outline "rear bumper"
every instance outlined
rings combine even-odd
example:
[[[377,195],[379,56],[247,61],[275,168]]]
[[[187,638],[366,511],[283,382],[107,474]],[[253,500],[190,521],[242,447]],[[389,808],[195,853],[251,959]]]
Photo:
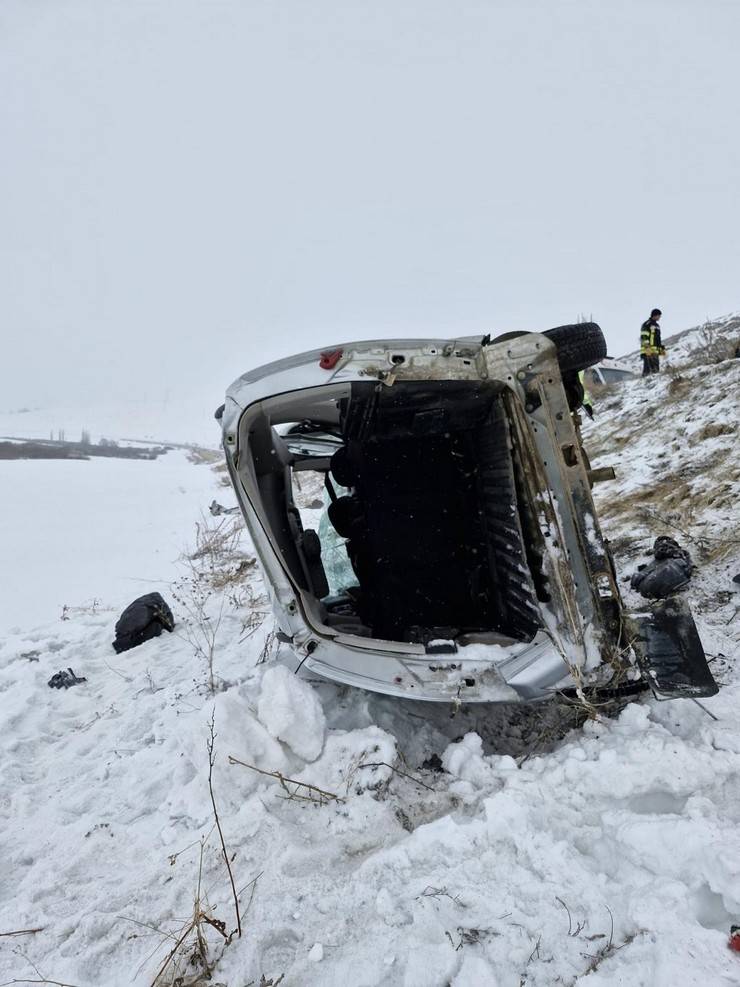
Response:
[[[537,636],[531,643],[504,648],[494,645],[472,645],[442,654],[415,654],[399,650],[402,646],[395,642],[387,642],[387,650],[382,650],[382,641],[375,647],[359,647],[337,638],[310,641],[310,649],[297,647],[295,639],[291,641],[296,652],[306,651],[300,663],[302,667],[331,680],[391,696],[435,702],[491,703],[496,702],[529,702],[542,700],[563,689],[571,688],[575,685],[565,661],[549,639],[543,634]]]

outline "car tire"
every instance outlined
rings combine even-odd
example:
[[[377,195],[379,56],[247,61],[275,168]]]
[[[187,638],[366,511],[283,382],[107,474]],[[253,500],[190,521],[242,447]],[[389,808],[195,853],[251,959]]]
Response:
[[[558,362],[562,374],[577,372],[584,370],[600,362],[607,354],[607,346],[602,330],[596,323],[587,322],[573,325],[565,325],[548,330],[542,333],[556,344],[558,355]]]

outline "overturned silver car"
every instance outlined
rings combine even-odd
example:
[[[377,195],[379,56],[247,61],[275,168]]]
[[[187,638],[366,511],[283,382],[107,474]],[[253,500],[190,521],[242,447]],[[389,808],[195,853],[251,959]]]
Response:
[[[495,338],[447,340],[384,340],[345,344],[284,359],[244,374],[229,389],[219,417],[231,480],[263,570],[283,641],[289,642],[302,666],[336,681],[400,697],[449,702],[532,701],[563,691],[635,692],[649,685],[659,697],[709,695],[716,691],[687,605],[675,598],[630,615],[622,604],[607,543],[600,530],[591,494],[591,475],[581,444],[577,413],[584,395],[578,372],[601,361],[607,351],[599,326],[588,323],[535,333],[511,333]],[[308,471],[322,475],[326,503],[319,522],[310,527],[294,500],[294,482]]]

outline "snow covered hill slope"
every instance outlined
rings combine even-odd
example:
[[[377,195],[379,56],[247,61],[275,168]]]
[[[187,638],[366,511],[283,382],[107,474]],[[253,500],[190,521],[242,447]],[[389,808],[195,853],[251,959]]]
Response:
[[[217,984],[235,987],[281,982],[286,987],[729,987],[740,983],[740,957],[726,948],[729,926],[740,919],[740,701],[736,662],[740,637],[738,511],[737,395],[740,361],[698,366],[601,394],[585,438],[596,465],[615,465],[619,476],[595,490],[622,579],[644,558],[655,534],[675,534],[699,564],[689,594],[721,692],[703,703],[641,701],[586,723],[574,707],[464,709],[457,715],[296,676],[276,642],[250,548],[226,522],[201,535],[190,563],[168,595],[179,619],[176,630],[117,657],[110,647],[115,613],[74,612],[69,620],[6,633],[0,642],[0,833],[0,983],[54,981],[86,987]],[[239,904],[242,936],[232,935],[237,915],[209,792],[209,723],[215,718],[212,787]],[[60,693],[45,685],[51,674],[70,665],[88,681]],[[182,458],[183,482],[195,467]]]
[[[596,397],[597,420],[584,426],[584,442],[594,467],[615,466],[617,480],[597,485],[594,493],[601,523],[612,544],[618,567],[626,574],[646,560],[654,539],[659,534],[671,534],[691,552],[698,567],[689,595],[707,651],[724,651],[712,638],[737,625],[740,594],[731,579],[740,569],[740,359],[704,362],[708,354],[700,330],[695,330],[699,345],[691,351],[685,336],[683,353],[674,352],[665,372],[657,376],[627,382]],[[714,675],[722,670],[725,660],[722,654]],[[629,597],[629,587],[623,584],[624,594]]]
[[[740,313],[731,313],[715,319],[708,319],[702,325],[689,328],[668,336],[663,327],[663,342],[667,351],[667,357],[662,361],[664,369],[668,367],[676,370],[687,365],[714,364],[733,357],[736,349],[740,344]],[[642,369],[638,348],[622,358],[632,362],[636,369]]]

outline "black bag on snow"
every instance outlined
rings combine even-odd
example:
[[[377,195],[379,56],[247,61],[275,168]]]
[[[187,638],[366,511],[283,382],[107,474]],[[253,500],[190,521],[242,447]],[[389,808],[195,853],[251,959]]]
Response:
[[[115,626],[116,639],[111,643],[117,654],[130,649],[152,638],[160,635],[163,628],[171,632],[175,625],[174,617],[169,606],[157,591],[143,596],[135,600],[124,610]]]
[[[689,553],[678,544],[676,540],[669,536],[660,536],[654,540],[653,553],[656,560],[661,561],[667,559],[680,559],[687,563],[691,568],[691,557]]]
[[[688,584],[691,573],[691,566],[684,560],[672,558],[651,563],[642,570],[634,574],[631,581],[632,588],[637,590],[643,597],[655,599],[663,599],[683,588]]]
[[[663,599],[685,587],[688,583],[693,570],[693,566],[690,554],[679,546],[675,540],[667,536],[660,536],[655,541],[653,549],[654,561],[638,569],[631,578],[631,586],[645,598]]]

